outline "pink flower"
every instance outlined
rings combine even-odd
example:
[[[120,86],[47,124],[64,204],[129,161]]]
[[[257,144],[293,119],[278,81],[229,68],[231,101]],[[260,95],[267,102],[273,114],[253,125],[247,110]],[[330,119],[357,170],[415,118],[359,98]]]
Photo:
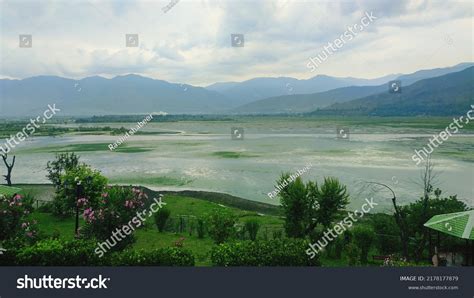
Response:
[[[24,228],[25,228],[29,225],[25,222],[23,223],[22,223],[21,227]]]

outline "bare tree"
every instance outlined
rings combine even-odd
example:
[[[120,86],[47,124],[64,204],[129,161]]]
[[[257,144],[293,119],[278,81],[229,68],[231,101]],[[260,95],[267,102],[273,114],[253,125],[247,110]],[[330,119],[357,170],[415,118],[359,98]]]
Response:
[[[423,197],[421,198],[422,204],[422,211],[420,215],[420,226],[422,227],[423,223],[428,220],[429,203],[430,197],[433,192],[433,185],[437,176],[434,172],[435,167],[430,155],[429,154],[426,160],[424,169],[421,175],[421,181],[423,188]],[[417,262],[421,260],[423,252],[427,242],[428,235],[427,230],[422,228],[422,233],[421,238],[416,248],[415,254],[415,258]]]
[[[7,169],[7,173],[6,175],[2,175],[4,176],[8,186],[12,186],[11,177],[12,170],[15,164],[16,156],[13,156],[13,159],[11,164],[10,165],[7,161],[8,156],[6,152],[5,154],[2,154],[2,158],[5,165]]]

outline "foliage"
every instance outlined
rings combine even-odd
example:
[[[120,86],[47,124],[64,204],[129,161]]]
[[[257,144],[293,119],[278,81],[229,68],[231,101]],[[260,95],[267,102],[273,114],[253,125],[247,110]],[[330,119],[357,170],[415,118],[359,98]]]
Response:
[[[148,196],[138,188],[130,188],[119,186],[108,187],[107,191],[101,195],[101,197],[95,205],[91,205],[87,199],[81,200],[78,203],[85,208],[83,215],[86,224],[83,233],[86,237],[93,237],[99,240],[103,241],[111,237],[114,231],[123,227],[131,222],[133,218],[137,216],[137,211],[144,206]],[[113,248],[116,249],[122,249],[134,241],[133,235],[128,235]],[[133,228],[139,228],[143,223],[137,220],[132,222]]]
[[[252,219],[245,222],[245,231],[248,233],[250,240],[255,241],[257,237],[258,231],[260,227],[260,224],[257,220],[253,219]]]
[[[167,248],[155,249],[150,251],[138,250],[128,250],[115,254],[112,259],[112,265],[117,266],[194,266],[194,257],[191,252],[180,248],[172,247]]]
[[[393,217],[387,214],[378,213],[371,216],[371,224],[377,236],[375,240],[375,244],[379,252],[385,255],[402,250],[401,249],[401,244],[399,236],[399,229]]]
[[[69,170],[76,168],[79,164],[79,156],[74,153],[64,153],[56,154],[54,161],[48,161],[46,169],[48,173],[47,177],[53,184],[56,188],[60,187],[62,183],[61,180],[61,176],[65,174]]]
[[[26,199],[20,195],[16,195],[11,197],[0,196],[0,241],[14,238],[18,241],[23,240],[27,242],[34,242],[38,235],[37,232],[36,222],[27,220],[27,216],[33,209],[31,200]]]
[[[215,246],[211,252],[211,260],[215,266],[319,266],[320,264],[318,257],[312,259],[308,258],[305,252],[308,247],[308,242],[304,240],[287,238],[287,239],[270,240],[244,241],[226,243]]]
[[[155,223],[159,231],[159,232],[163,232],[164,230],[171,213],[171,211],[165,207],[164,208],[160,208],[154,215]]]
[[[207,221],[208,223],[208,232],[210,236],[216,244],[220,244],[224,242],[235,235],[236,231],[235,226],[236,222],[236,218],[233,214],[222,211],[223,212],[214,211],[209,217]]]
[[[354,242],[360,250],[360,262],[363,264],[367,264],[368,260],[368,253],[370,249],[375,238],[375,234],[372,228],[364,226],[358,226],[353,229],[353,238]]]
[[[392,254],[385,258],[385,259],[382,266],[385,267],[413,267],[418,265],[416,263],[408,262],[405,258],[398,256],[394,254]]]
[[[197,220],[197,230],[198,238],[200,239],[204,238],[205,234],[205,227],[206,229],[205,223],[205,219],[201,217],[198,217]]]
[[[60,240],[49,239],[39,241],[33,245],[22,248],[16,254],[16,265],[33,266],[78,266],[101,265],[107,262],[107,258],[99,258],[94,252],[95,247],[96,245],[94,241],[78,240],[68,241]]]
[[[279,194],[282,208],[283,208],[285,217],[285,230],[288,237],[302,238],[311,235],[318,224],[327,228],[338,216],[341,210],[345,208],[349,202],[349,197],[346,187],[340,183],[338,179],[331,177],[325,177],[323,183],[319,188],[316,182],[309,182],[305,184],[300,177],[293,179],[288,173],[282,175],[277,183],[280,185],[286,185]]]
[[[31,246],[15,249],[11,249],[7,250],[0,260],[0,265],[41,266],[107,266],[111,265],[116,266],[194,266],[194,258],[190,251],[177,248],[165,248],[148,251],[138,250],[129,250],[104,256],[101,258],[93,252],[96,247],[96,242],[89,240],[68,240],[70,241],[51,239],[42,240]]]
[[[83,164],[66,171],[64,175],[61,176],[61,183],[56,192],[56,195],[54,199],[54,214],[65,216],[73,214],[77,204],[78,197],[87,199],[88,203],[90,207],[96,207],[107,183],[107,178],[101,175],[100,172],[92,169],[87,165]]]
[[[336,220],[340,210],[343,210],[349,203],[349,197],[346,186],[341,184],[337,178],[331,177],[324,177],[324,183],[318,188],[316,188],[316,195],[318,206],[316,213],[319,222],[324,228],[328,228],[332,222]]]
[[[283,209],[285,218],[285,223],[284,225],[286,233],[289,237],[302,238],[307,234],[307,227],[312,221],[315,215],[315,204],[316,200],[315,195],[317,186],[310,181],[306,186],[300,177],[296,178],[295,180],[288,183],[290,176],[289,174],[283,174],[277,183],[280,185],[289,184],[279,193],[281,205]]]
[[[360,265],[360,263],[361,249],[356,245],[352,242],[345,246],[344,251],[347,262],[349,266],[355,266]]]

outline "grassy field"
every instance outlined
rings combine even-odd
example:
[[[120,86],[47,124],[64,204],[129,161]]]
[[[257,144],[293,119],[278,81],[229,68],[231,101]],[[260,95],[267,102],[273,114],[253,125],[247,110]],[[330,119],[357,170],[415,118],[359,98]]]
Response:
[[[265,237],[264,233],[271,238],[271,232],[275,230],[283,230],[283,221],[279,216],[263,214],[252,210],[245,210],[219,203],[193,197],[171,194],[164,194],[163,201],[167,204],[166,206],[171,212],[171,217],[188,216],[193,217],[206,216],[213,212],[225,209],[238,218],[238,224],[244,224],[246,220],[255,219],[260,223],[261,227],[258,237]],[[159,233],[152,218],[147,218],[145,222],[145,226],[136,232],[136,241],[132,247],[136,249],[148,249],[167,247],[172,246],[174,242],[183,237],[185,238],[184,247],[192,251],[196,258],[196,265],[201,266],[206,266],[210,265],[209,253],[213,246],[213,241],[207,236],[200,240],[194,232],[191,236],[189,232],[179,233],[167,232]],[[73,217],[62,219],[51,215],[53,214],[36,211],[30,215],[32,220],[38,220],[39,230],[47,236],[51,236],[55,235],[65,239],[73,239],[75,222]],[[37,199],[51,198],[53,194],[53,187],[49,185],[17,185],[26,193],[33,195]],[[157,194],[153,192],[149,194]],[[82,217],[81,224],[83,224]]]
[[[188,217],[204,217],[215,211],[225,210],[237,217],[239,225],[243,225],[247,220],[256,219],[261,225],[257,238],[272,238],[273,231],[283,232],[284,221],[277,207],[257,202],[249,201],[223,194],[190,191],[182,192],[161,192],[166,206],[171,212],[171,217],[176,218],[181,216]],[[145,220],[144,226],[135,232],[136,242],[132,245],[132,249],[141,249],[148,250],[173,246],[181,237],[185,238],[184,247],[192,252],[195,257],[196,266],[211,266],[210,252],[215,244],[208,235],[201,239],[197,237],[195,230],[191,235],[188,230],[182,233],[172,232],[158,232],[152,216]],[[73,240],[75,224],[74,217],[64,218],[59,218],[47,213],[36,210],[30,214],[30,220],[37,220],[40,232],[45,236],[57,236],[64,239]],[[50,200],[54,193],[52,185],[24,185],[15,185],[23,189],[23,193],[33,195],[35,199]],[[345,258],[335,259],[323,254],[321,257],[322,265],[328,267],[344,267],[348,265]],[[380,266],[383,262],[370,260],[368,266]],[[155,197],[158,193],[145,188],[149,197]],[[373,248],[369,256],[379,254]],[[84,224],[81,216],[80,225]]]

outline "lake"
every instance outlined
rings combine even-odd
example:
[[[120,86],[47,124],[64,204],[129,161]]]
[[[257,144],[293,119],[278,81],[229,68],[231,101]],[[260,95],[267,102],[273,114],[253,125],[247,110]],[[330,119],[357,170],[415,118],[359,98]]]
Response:
[[[108,144],[116,141],[120,136],[103,135],[69,134],[57,137],[33,137],[16,148],[17,161],[13,174],[14,183],[46,183],[46,161],[54,159],[54,152],[76,151],[84,162],[99,170],[114,183],[143,185],[154,189],[178,190],[182,189],[205,190],[227,193],[248,199],[274,204],[279,202],[266,196],[275,188],[275,181],[282,172],[293,173],[311,163],[311,169],[302,175],[302,179],[322,181],[324,176],[335,176],[348,186],[351,197],[351,208],[358,209],[366,197],[373,196],[379,205],[378,211],[390,212],[391,194],[385,191],[375,191],[365,182],[374,181],[387,184],[394,189],[401,203],[411,202],[423,194],[420,179],[422,165],[417,166],[411,158],[414,149],[421,149],[432,135],[440,131],[444,124],[449,125],[449,119],[435,120],[436,124],[426,125],[422,122],[410,123],[366,121],[337,121],[313,118],[246,117],[235,121],[194,121],[151,123],[140,130],[151,134],[132,136],[114,152],[109,151]],[[470,206],[474,206],[474,169],[474,134],[461,133],[453,136],[436,150],[433,155],[438,175],[435,187],[440,187],[446,195],[456,194]],[[231,127],[241,127],[244,131],[243,140],[231,140]],[[134,127],[134,123],[93,123],[86,126]],[[349,133],[349,139],[337,138],[336,127],[344,124]]]

